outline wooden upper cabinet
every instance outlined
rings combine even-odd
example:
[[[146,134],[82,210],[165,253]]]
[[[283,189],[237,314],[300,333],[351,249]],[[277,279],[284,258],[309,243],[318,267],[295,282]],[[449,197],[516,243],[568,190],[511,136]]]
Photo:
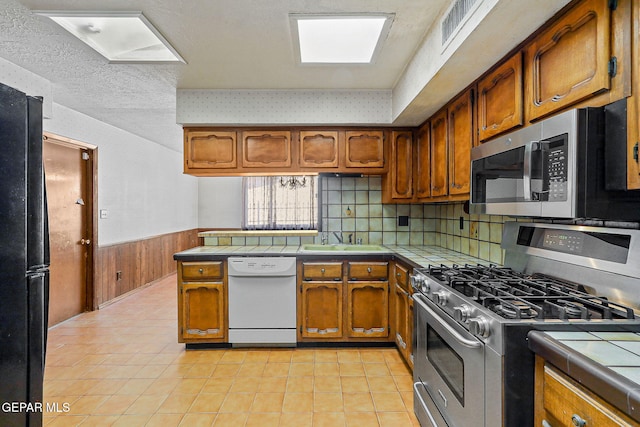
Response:
[[[483,142],[497,135],[522,125],[524,121],[523,111],[522,52],[518,53],[492,71],[478,82],[478,133],[479,141]]]
[[[242,166],[250,168],[257,167],[287,167],[291,166],[291,135],[290,131],[246,131],[242,133]]]
[[[534,120],[574,104],[599,92],[608,90],[610,86],[609,66],[611,43],[609,2],[604,0],[585,0],[578,4],[533,40],[525,49],[525,113],[528,120]]]
[[[345,166],[348,168],[381,168],[385,166],[384,157],[384,131],[345,131]]]
[[[236,132],[211,131],[192,129],[185,129],[184,136],[184,147],[185,169],[208,169],[235,168],[237,165]]]
[[[468,195],[470,190],[470,167],[471,149],[473,145],[473,132],[474,128],[473,113],[473,90],[468,90],[456,99],[449,105],[448,112],[448,148],[449,168],[448,172],[449,192],[450,195]]]
[[[301,131],[299,136],[300,140],[300,154],[299,163],[301,167],[322,167],[337,168],[339,164],[339,158],[338,131]]]
[[[415,177],[414,179],[415,195],[418,200],[422,199],[429,198],[431,194],[431,188],[430,149],[430,133],[431,127],[430,122],[426,122],[417,132],[414,142],[415,162]]]
[[[430,149],[431,171],[431,198],[436,197],[447,196],[448,192],[448,175],[447,138],[448,127],[447,126],[447,110],[443,109],[431,118],[430,123],[430,130],[431,140]]]
[[[383,197],[384,201],[412,199],[413,195],[413,136],[411,131],[395,131],[391,133],[390,153],[389,172],[384,176],[383,183]]]

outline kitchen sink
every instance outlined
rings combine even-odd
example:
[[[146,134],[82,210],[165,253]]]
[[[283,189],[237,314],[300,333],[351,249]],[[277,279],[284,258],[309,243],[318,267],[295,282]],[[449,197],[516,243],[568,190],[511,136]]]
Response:
[[[314,252],[378,252],[387,250],[383,246],[377,245],[359,245],[337,244],[326,245],[316,244],[306,244],[301,247],[301,251]]]

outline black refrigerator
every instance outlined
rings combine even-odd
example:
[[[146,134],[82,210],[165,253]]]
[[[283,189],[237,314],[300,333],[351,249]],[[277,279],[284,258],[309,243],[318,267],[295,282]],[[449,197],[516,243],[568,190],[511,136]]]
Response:
[[[49,270],[49,248],[46,201],[42,148],[42,101],[0,83],[0,326],[0,416],[0,426],[41,426],[46,405],[43,401],[43,382],[47,333]]]

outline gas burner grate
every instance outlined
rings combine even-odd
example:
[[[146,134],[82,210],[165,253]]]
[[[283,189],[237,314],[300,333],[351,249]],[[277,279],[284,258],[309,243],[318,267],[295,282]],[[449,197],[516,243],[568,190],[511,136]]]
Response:
[[[505,267],[464,264],[464,266],[455,265],[451,266],[441,265],[428,267],[419,271],[446,286],[450,287],[468,298],[507,319],[558,319],[563,320],[580,319],[584,320],[597,319],[635,319],[634,309],[610,302],[605,298],[589,294],[581,285],[542,274],[526,275]]]

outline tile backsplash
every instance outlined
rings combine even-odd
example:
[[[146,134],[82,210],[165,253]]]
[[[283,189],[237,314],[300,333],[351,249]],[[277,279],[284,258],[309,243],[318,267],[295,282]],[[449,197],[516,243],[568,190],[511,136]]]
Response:
[[[314,237],[298,237],[294,236],[280,237],[213,237],[205,239],[205,245],[297,245],[311,243],[320,243],[324,233],[329,243],[339,243],[335,233],[342,236],[343,241],[347,243],[350,235],[353,243],[361,239],[363,244],[404,245],[418,245],[439,246],[494,263],[502,264],[504,257],[500,246],[503,224],[508,217],[485,215],[471,215],[464,212],[464,203],[423,204],[382,204],[382,182],[380,176],[366,176],[361,178],[343,177],[322,177],[321,212],[322,232]]]

